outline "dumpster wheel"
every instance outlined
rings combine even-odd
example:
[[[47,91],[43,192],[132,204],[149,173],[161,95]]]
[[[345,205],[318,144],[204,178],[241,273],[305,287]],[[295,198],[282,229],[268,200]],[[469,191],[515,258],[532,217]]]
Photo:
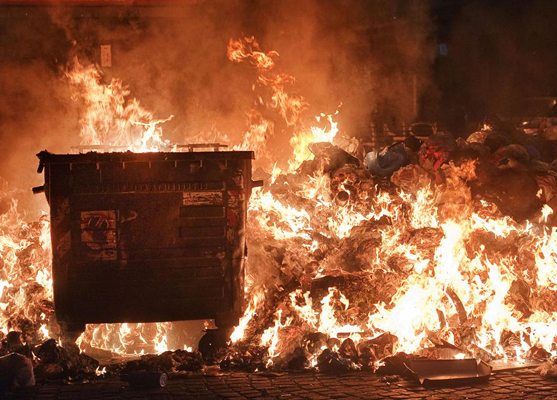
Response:
[[[200,352],[205,360],[210,360],[214,359],[217,355],[227,348],[233,328],[223,328],[216,329],[207,329],[202,337],[199,342],[198,347],[199,352]]]

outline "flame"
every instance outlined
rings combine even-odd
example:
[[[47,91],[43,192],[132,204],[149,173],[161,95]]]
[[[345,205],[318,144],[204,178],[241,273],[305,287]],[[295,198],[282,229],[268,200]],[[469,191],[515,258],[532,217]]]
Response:
[[[549,205],[545,204],[544,204],[541,211],[542,213],[542,219],[540,222],[548,223],[548,217],[553,214],[553,210]]]
[[[228,58],[234,62],[241,62],[248,60],[252,66],[256,68],[258,72],[257,82],[261,85],[271,88],[271,96],[267,104],[269,108],[277,110],[289,126],[293,126],[298,123],[301,115],[307,106],[307,103],[303,97],[287,93],[285,90],[285,86],[296,82],[295,78],[286,74],[273,72],[275,65],[273,58],[279,55],[275,50],[267,53],[260,51],[259,45],[253,36],[238,40],[230,39],[228,46]]]
[[[137,152],[176,151],[177,147],[164,139],[161,124],[172,119],[172,115],[164,119],[155,119],[152,113],[141,106],[138,100],[130,97],[131,91],[120,79],[112,79],[109,84],[103,83],[103,74],[96,65],[82,65],[75,58],[72,69],[65,71],[65,75],[73,90],[73,99],[83,104],[83,110],[80,117],[81,131],[81,144],[86,148],[91,145],[100,147],[101,151],[130,151]],[[128,355],[148,353],[159,353],[169,350],[169,332],[176,327],[171,323],[125,323],[121,324],[99,324],[87,325],[85,332],[78,338],[77,343],[83,352],[97,347],[123,356]]]
[[[87,325],[85,332],[80,335],[76,342],[82,352],[88,352],[93,349],[100,349],[108,351],[121,356],[130,356],[154,353],[161,353],[176,348],[170,346],[171,341],[170,336],[177,336],[178,327],[174,324],[170,322],[164,322],[162,323],[149,323],[93,324]]]
[[[289,188],[297,197],[279,196],[272,189],[257,191],[250,206],[250,218],[257,233],[281,245],[290,254],[291,269],[312,259],[311,253],[332,241],[339,244],[352,238],[352,232],[360,224],[388,217],[389,223],[375,227],[382,241],[369,259],[368,272],[383,270],[389,259],[397,255],[404,259],[406,274],[398,279],[399,287],[390,299],[379,299],[365,321],[348,324],[342,316],[351,302],[336,288],[330,286],[328,293],[317,302],[313,300],[310,293],[299,290],[289,293],[289,308],[297,319],[285,319],[281,308],[276,312],[274,322],[263,334],[261,344],[268,346],[271,360],[276,360],[281,354],[280,332],[292,325],[302,325],[335,339],[340,332],[349,333],[357,341],[387,332],[397,337],[393,352],[402,351],[414,353],[428,346],[431,332],[470,351],[476,346],[490,352],[493,357],[523,359],[531,345],[538,345],[554,353],[557,334],[551,327],[556,321],[557,314],[552,307],[535,308],[545,303],[532,304],[532,312],[520,311],[508,298],[519,281],[524,281],[533,293],[547,289],[553,291],[557,289],[557,228],[535,225],[530,222],[518,223],[509,218],[488,212],[493,207],[483,201],[478,209],[473,206],[465,180],[467,165],[457,167],[451,164],[446,173],[459,177],[445,187],[425,186],[413,192],[379,193],[366,208],[359,207],[357,198],[342,206],[335,204],[327,194],[330,190],[330,178],[323,176],[306,179],[298,190],[296,186]],[[491,235],[492,240],[520,240],[519,253],[529,257],[519,259],[516,253],[501,253],[478,241],[477,235]],[[440,239],[433,251],[429,253],[421,242],[407,243],[407,230],[431,230],[438,233]],[[336,266],[326,259],[304,279],[317,279]],[[508,331],[517,337],[513,345],[502,343],[502,339]],[[460,192],[460,204],[449,203],[443,198]],[[466,336],[458,330],[461,325],[473,325],[473,334]],[[546,204],[543,213],[547,216],[553,212]],[[527,267],[521,264],[530,259]]]
[[[274,72],[275,63],[274,59],[280,55],[274,51],[265,53],[260,50],[259,45],[253,36],[241,39],[230,39],[227,52],[229,60],[238,63],[246,61],[257,70],[257,83],[260,87],[270,89],[265,101],[262,97],[258,97],[258,104],[275,111],[285,122],[287,126],[298,130],[302,124],[301,117],[307,106],[306,100],[301,96],[286,91],[287,87],[296,83],[295,78],[286,74]],[[244,136],[242,143],[234,147],[238,149],[254,150],[259,158],[270,156],[267,147],[267,142],[274,134],[275,123],[268,118],[263,117],[260,111],[254,108],[248,112],[248,123],[249,129]]]
[[[260,304],[264,296],[264,290],[254,293],[250,300],[249,304],[238,324],[233,331],[230,337],[230,342],[235,343],[244,338],[246,329],[248,325],[255,315],[256,314],[258,305]]]
[[[497,343],[503,330],[520,331],[521,325],[516,323],[517,316],[504,300],[516,276],[511,272],[517,260],[502,259],[495,263],[491,262],[482,254],[469,255],[465,250],[472,234],[479,231],[492,233],[498,237],[504,237],[514,232],[523,231],[507,218],[493,218],[486,213],[472,211],[469,191],[463,183],[474,176],[474,166],[469,162],[459,168],[452,167],[452,175],[444,192],[453,195],[461,191],[465,194],[453,204],[440,204],[441,191],[427,185],[419,188],[413,193],[379,193],[368,207],[359,207],[357,195],[352,196],[348,204],[339,206],[332,201],[330,194],[331,181],[326,175],[310,177],[297,187],[287,187],[300,201],[293,201],[287,196],[278,196],[270,190],[258,190],[252,199],[249,211],[258,234],[272,241],[284,242],[286,249],[300,259],[300,263],[312,258],[304,251],[316,252],[322,245],[320,240],[337,241],[350,238],[353,229],[362,223],[387,217],[391,219],[391,223],[379,229],[382,241],[369,265],[371,269],[384,263],[394,254],[404,257],[409,265],[410,273],[400,284],[398,291],[388,304],[380,301],[368,318],[367,324],[349,325],[339,323],[330,302],[336,288],[329,288],[329,294],[321,299],[321,313],[317,313],[308,292],[302,295],[299,291],[290,293],[291,306],[303,323],[318,331],[335,338],[340,331],[356,332],[368,329],[374,333],[389,332],[398,336],[396,351],[415,352],[426,345],[428,332],[435,330],[441,335],[454,340],[454,335],[449,326],[440,326],[439,313],[451,318],[458,314],[462,318],[473,318],[476,302],[485,303],[483,317],[488,319],[480,323],[474,339],[476,343],[495,352],[501,353],[501,348],[490,344]],[[334,142],[338,132],[338,124],[334,122],[333,117],[322,114],[318,119],[325,117],[331,128],[313,127],[306,129],[299,123],[290,142],[293,148],[289,171],[295,170],[300,163],[312,157],[308,148],[311,144],[321,142]],[[263,76],[276,66],[272,59],[277,53],[262,53],[253,38],[246,41],[254,46],[243,46],[241,42],[231,41],[229,45],[229,58],[237,62],[249,59],[259,70],[259,81],[267,84],[274,81]],[[432,257],[427,257],[419,246],[401,243],[407,229],[439,229],[443,236]],[[273,325],[264,332],[260,343],[268,346],[271,360],[279,355],[277,340],[280,330],[290,325],[292,320],[282,321],[282,311],[278,310]],[[554,271],[548,265],[540,275],[546,283]],[[314,271],[313,279],[323,276],[326,267],[320,266]],[[271,183],[276,183],[281,171],[274,167]],[[251,306],[243,323],[250,322],[255,314]],[[487,279],[478,279],[476,274],[487,272]],[[543,214],[545,222],[550,212],[545,208]],[[551,260],[547,254],[537,259]],[[304,298],[304,305],[298,304],[297,299]],[[401,206],[408,209],[401,213]],[[339,187],[347,188],[342,182]]]
[[[309,149],[309,146],[314,143],[327,142],[333,143],[339,131],[338,126],[338,122],[334,122],[334,117],[340,113],[338,109],[334,114],[330,115],[322,114],[315,119],[318,123],[325,118],[329,126],[328,128],[320,126],[311,126],[309,130],[297,130],[290,140],[290,143],[293,149],[293,153],[289,163],[291,171],[297,169],[302,162],[312,158],[312,154]]]
[[[76,58],[74,59],[73,68],[66,71],[65,75],[74,91],[73,99],[83,103],[84,109],[80,117],[82,145],[98,145],[112,147],[119,151],[150,152],[172,149],[170,142],[162,139],[162,131],[160,124],[169,121],[173,116],[163,119],[155,119],[152,113],[143,108],[135,98],[129,99],[130,91],[121,80],[114,79],[108,84],[102,83],[102,74],[98,67],[92,64],[83,67]]]
[[[268,361],[267,366],[273,365],[273,359],[279,356],[280,352],[278,351],[279,341],[279,334],[282,328],[287,327],[291,325],[293,321],[293,317],[287,317],[283,323],[282,320],[282,314],[283,310],[281,309],[276,311],[274,325],[265,330],[261,336],[261,345],[268,348]]]
[[[50,337],[49,331],[54,322],[52,300],[53,296],[52,287],[52,278],[49,260],[50,254],[50,225],[47,216],[43,215],[38,222],[26,223],[23,216],[18,212],[17,201],[12,199],[8,211],[0,216],[0,331],[5,334],[12,330],[19,330],[30,336],[32,341],[40,341]],[[10,195],[3,191],[2,197]]]
[[[534,250],[535,263],[537,268],[537,284],[541,287],[546,287],[553,291],[557,290],[557,229],[554,227],[549,230],[545,229],[542,236],[539,239],[535,245]]]
[[[277,52],[273,51],[266,53],[260,51],[259,45],[253,36],[251,37],[247,37],[242,40],[238,40],[230,39],[228,45],[228,49],[227,53],[230,60],[234,62],[242,62],[248,58],[252,64],[260,70],[263,71],[272,69],[275,65],[273,57],[279,56]]]
[[[517,222],[500,214],[492,203],[473,200],[467,183],[475,174],[474,163],[443,165],[447,182],[437,186],[427,177],[404,188],[379,190],[357,166],[343,176],[327,174],[318,170],[308,174],[294,173],[300,164],[313,156],[308,146],[325,141],[342,147],[342,134],[335,115],[320,114],[316,124],[307,123],[305,98],[290,91],[296,79],[276,71],[278,52],[263,52],[253,37],[228,43],[228,58],[235,63],[248,62],[257,73],[256,82],[264,92],[248,115],[248,130],[235,149],[250,148],[264,155],[272,155],[267,145],[276,128],[273,120],[260,112],[262,107],[274,112],[286,123],[291,153],[282,169],[273,162],[272,177],[267,187],[254,190],[248,211],[247,228],[251,243],[259,245],[257,257],[249,256],[248,307],[231,337],[231,344],[248,341],[267,347],[267,366],[275,365],[306,332],[320,332],[328,338],[349,337],[357,343],[387,332],[397,337],[390,351],[416,352],[431,345],[433,336],[461,347],[459,358],[481,349],[493,357],[524,359],[530,346],[540,346],[556,356],[557,288],[557,228],[551,225],[552,208],[545,204],[537,221]],[[4,333],[15,328],[31,332],[37,341],[53,335],[52,286],[48,218],[42,217],[38,223],[26,223],[13,202],[9,210],[0,216],[0,330]],[[162,137],[162,122],[129,97],[130,91],[118,79],[104,85],[99,69],[75,63],[66,76],[83,105],[81,138],[84,145],[108,145],[132,151],[159,151],[174,147]],[[91,324],[77,342],[82,351],[100,347],[121,355],[161,352],[171,349],[172,323],[143,324]],[[319,291],[311,287],[322,278],[363,284],[356,290],[332,284]],[[263,288],[259,282],[271,274],[276,285]],[[347,200],[334,200],[341,191]],[[313,366],[316,362],[315,353],[308,359]],[[259,269],[255,261],[264,261]]]

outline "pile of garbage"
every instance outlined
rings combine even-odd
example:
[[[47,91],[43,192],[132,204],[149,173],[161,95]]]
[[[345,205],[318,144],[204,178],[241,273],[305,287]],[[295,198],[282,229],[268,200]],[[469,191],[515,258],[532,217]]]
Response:
[[[80,352],[76,345],[60,346],[54,339],[50,339],[39,345],[32,345],[26,342],[21,332],[10,331],[1,342],[0,355],[0,391],[15,388],[33,386],[37,382],[56,381],[61,382],[82,381],[95,377],[99,367],[98,361]]]
[[[475,326],[478,316],[469,316],[455,291],[447,288],[447,299],[457,310],[457,321],[448,321],[446,316],[439,312],[440,326],[452,326],[453,344],[431,332],[427,335],[431,346],[413,354],[394,353],[397,337],[388,333],[356,342],[349,337],[332,337],[307,324],[292,312],[294,302],[312,304],[317,315],[320,311],[324,297],[333,292],[332,301],[345,301],[351,305],[336,315],[338,325],[362,326],[379,302],[388,304],[411,273],[406,260],[394,254],[385,264],[370,268],[370,259],[382,240],[380,228],[393,223],[388,216],[363,220],[340,239],[329,231],[331,215],[317,210],[311,214],[311,226],[286,242],[271,241],[264,231],[251,219],[248,233],[251,257],[254,264],[263,265],[265,269],[251,272],[266,283],[265,301],[248,327],[244,340],[229,347],[220,362],[221,369],[262,370],[266,368],[284,370],[316,369],[329,372],[341,372],[351,370],[374,370],[379,373],[403,375],[403,369],[396,367],[413,358],[441,358],[468,357],[489,362],[499,357],[475,344]],[[557,216],[546,212],[548,207],[557,210],[557,161],[545,137],[528,135],[523,131],[490,119],[466,139],[453,137],[450,132],[436,131],[427,137],[408,136],[404,141],[366,153],[361,151],[349,152],[331,143],[312,143],[309,148],[315,157],[302,163],[295,173],[280,175],[265,188],[284,204],[308,210],[316,210],[308,197],[300,194],[309,180],[324,176],[329,179],[328,189],[336,207],[349,206],[365,215],[371,201],[383,192],[394,194],[390,199],[401,203],[391,205],[405,212],[406,203],[396,195],[401,191],[413,194],[424,188],[432,188],[440,217],[458,215],[460,207],[488,208],[487,212],[495,218],[509,217],[518,223],[543,220],[546,227],[556,226]],[[544,289],[533,291],[525,281],[517,278],[504,299],[527,318],[536,308],[549,312],[556,311],[557,299]],[[441,228],[425,226],[417,229],[407,228],[398,242],[419,247],[425,258],[432,260],[444,234]],[[467,251],[474,253],[481,245],[488,255],[517,253],[522,260],[529,256],[526,248],[523,253],[511,243],[514,239],[498,237],[489,232],[476,232],[469,242]],[[271,357],[258,339],[273,325],[277,328],[278,357]],[[512,358],[520,337],[515,333],[504,330],[497,344]],[[531,360],[548,360],[552,355],[539,345],[531,345],[524,355]],[[279,229],[292,229],[271,210],[266,216],[266,223]],[[360,337],[372,337],[374,332],[359,330]],[[320,244],[313,251],[305,250],[311,242]],[[260,171],[257,178],[271,180]],[[287,326],[279,326],[290,318],[294,320]],[[277,309],[281,313],[277,323]]]
[[[102,365],[95,359],[81,352],[74,344],[67,343],[63,345],[52,338],[39,345],[32,345],[24,342],[21,332],[10,331],[1,342],[0,359],[0,392],[25,387],[33,386],[37,383],[56,382],[63,384],[82,382],[109,377],[119,377],[137,386],[149,386],[153,381],[151,373],[162,374],[171,378],[185,376],[193,372],[198,372],[207,369],[205,361],[199,352],[182,350],[169,351],[159,354],[149,354],[126,359],[116,357]]]
[[[431,178],[436,184],[444,184],[446,166],[451,161],[457,165],[469,160],[475,160],[475,178],[469,181],[473,195],[495,203],[501,212],[519,221],[535,218],[545,203],[553,208],[557,203],[556,195],[557,187],[557,156],[553,150],[553,142],[540,135],[528,135],[522,130],[488,119],[479,130],[471,134],[466,140],[459,138],[455,140],[449,132],[438,131],[422,140],[410,135],[404,142],[396,143],[379,151],[372,151],[365,156],[365,164],[374,177],[390,177],[392,183],[404,189],[411,185],[414,179],[420,179],[422,184]]]
[[[337,302],[344,311],[334,315],[338,326],[365,326],[369,315],[375,312],[379,302],[393,306],[391,300],[412,273],[407,259],[395,253],[375,264],[376,250],[384,240],[379,230],[392,223],[389,216],[364,218],[346,234],[338,236],[331,232],[330,223],[346,204],[351,211],[361,211],[360,215],[369,215],[370,204],[384,193],[392,194],[388,205],[404,214],[410,202],[422,188],[430,188],[439,218],[463,215],[460,210],[466,208],[500,219],[509,218],[519,224],[542,221],[545,229],[556,225],[557,217],[551,210],[557,210],[557,156],[545,137],[529,135],[519,129],[488,120],[466,139],[453,137],[449,132],[437,131],[427,137],[409,136],[403,141],[379,150],[350,153],[331,143],[312,143],[309,148],[315,157],[302,163],[295,173],[279,175],[265,189],[287,207],[308,210],[311,220],[293,228],[292,218],[284,219],[279,210],[260,208],[265,226],[249,221],[250,254],[255,264],[264,266],[264,271],[252,271],[265,286],[265,305],[259,308],[248,328],[244,340],[232,346],[226,359],[226,366],[248,370],[252,368],[297,369],[317,368],[322,371],[340,371],[354,369],[375,369],[390,356],[396,360],[407,357],[439,356],[440,351],[455,350],[451,356],[468,357],[489,361],[500,357],[476,344],[475,330],[481,323],[481,315],[469,315],[456,292],[446,287],[446,302],[453,304],[458,314],[450,320],[439,310],[440,327],[450,327],[453,343],[448,343],[435,332],[429,332],[428,338],[436,352],[426,350],[410,355],[392,353],[397,337],[385,333],[379,337],[389,343],[379,348],[368,340],[358,341],[325,334],[319,320],[325,297]],[[504,302],[511,305],[526,319],[538,309],[549,313],[556,311],[557,300],[547,290],[517,278],[506,294]],[[533,257],[527,248],[513,245],[513,239],[478,230],[465,242],[467,255],[480,251],[496,257],[512,254],[521,259],[523,269],[528,269]],[[424,259],[432,260],[444,236],[443,228],[425,223],[415,230],[408,225],[396,239],[401,246],[409,245],[418,248]],[[328,179],[333,211],[323,209],[304,192],[309,183],[324,176]],[[500,347],[510,357],[514,357],[517,343],[528,347],[519,334],[504,330],[491,345]],[[275,327],[275,357],[260,350],[260,337]],[[524,349],[526,357],[533,360],[546,360],[552,355],[538,344]],[[271,243],[268,226],[281,232],[294,231],[288,241]],[[304,318],[297,308],[313,304],[313,314]],[[358,333],[363,339],[377,333],[360,329]],[[314,197],[322,196],[322,192],[313,192]]]
[[[303,163],[297,173],[303,175],[320,171],[331,176],[332,181],[331,190],[336,191],[335,182],[346,181],[346,176],[352,174],[355,181],[364,186],[367,191],[379,183],[385,188],[396,186],[403,189],[432,182],[438,186],[445,182],[447,165],[451,162],[458,166],[469,160],[474,160],[476,176],[469,181],[473,196],[494,202],[502,213],[520,221],[533,218],[545,204],[550,206],[557,205],[557,157],[553,140],[546,139],[547,135],[532,135],[491,118],[486,119],[479,130],[470,134],[467,139],[459,138],[455,139],[451,133],[443,131],[435,131],[428,137],[407,136],[405,140],[384,148],[368,152],[360,160],[357,155],[360,151],[350,154],[339,147],[328,143],[315,143],[309,146],[315,159]],[[346,201],[344,193],[337,200]]]
[[[379,301],[388,303],[398,291],[400,283],[410,275],[404,260],[394,256],[382,268],[370,269],[366,267],[371,249],[377,248],[382,239],[376,228],[391,223],[388,216],[362,221],[340,240],[327,232],[331,215],[315,212],[311,217],[311,227],[284,244],[270,241],[253,217],[249,219],[250,266],[263,265],[261,270],[253,269],[249,272],[266,285],[265,302],[247,329],[244,339],[210,352],[180,350],[115,362],[101,368],[98,361],[82,353],[74,346],[64,346],[52,339],[36,346],[27,344],[20,332],[11,332],[2,339],[0,353],[0,383],[2,389],[28,386],[48,380],[67,382],[92,379],[104,376],[144,376],[136,374],[155,372],[174,377],[197,373],[215,374],[221,371],[261,371],[267,369],[297,370],[314,369],[338,374],[350,370],[369,370],[388,375],[404,375],[404,361],[414,357],[439,357],[443,353],[460,353],[487,361],[493,358],[490,353],[469,344],[473,333],[462,304],[455,293],[448,294],[458,311],[458,327],[454,329],[455,343],[448,343],[431,333],[430,341],[435,345],[417,354],[392,353],[397,337],[388,333],[357,342],[349,337],[333,337],[301,322],[277,330],[281,357],[269,356],[268,346],[252,338],[261,337],[277,320],[277,310],[282,310],[286,316],[293,303],[323,304],[323,299],[328,296],[331,302],[350,304],[338,318],[340,325],[360,326]],[[439,130],[426,138],[410,136],[403,141],[365,154],[361,151],[350,153],[331,143],[314,143],[309,146],[314,158],[302,163],[295,173],[280,175],[265,188],[286,203],[312,208],[308,198],[299,195],[305,183],[316,177],[327,176],[330,199],[340,208],[349,203],[352,209],[366,211],[368,200],[382,191],[395,193],[400,190],[412,193],[423,187],[443,187],[445,209],[453,214],[461,202],[486,201],[496,206],[494,213],[520,221],[545,219],[548,226],[555,226],[557,215],[544,212],[545,206],[557,210],[557,161],[546,139],[511,128],[487,123],[465,140]],[[426,227],[405,231],[403,243],[418,244],[423,254],[432,254],[444,236],[440,229]],[[523,281],[517,280],[506,299],[525,315],[543,303],[540,295],[534,295]],[[463,194],[450,188],[456,170],[467,176],[459,176],[470,191],[470,198],[462,199]],[[529,353],[532,359],[547,360],[552,355],[539,346],[532,346]],[[506,245],[487,235],[478,242],[489,243],[494,251],[503,251]],[[511,350],[516,344],[516,335],[508,332],[501,339],[500,345]],[[269,212],[267,223],[279,227],[284,223]],[[297,242],[320,242],[318,247],[309,251]],[[544,370],[545,376],[554,376],[554,363]],[[360,331],[361,337],[371,337],[371,332]],[[258,178],[271,178],[260,170]],[[449,324],[440,313],[442,323]]]

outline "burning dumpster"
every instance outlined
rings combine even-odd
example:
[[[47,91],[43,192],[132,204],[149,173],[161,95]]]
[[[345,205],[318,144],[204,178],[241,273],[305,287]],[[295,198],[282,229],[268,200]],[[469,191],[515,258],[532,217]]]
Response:
[[[241,315],[244,286],[244,265],[246,254],[245,226],[248,201],[254,183],[251,179],[252,151],[232,151],[194,152],[191,147],[189,152],[121,153],[52,154],[45,151],[38,154],[40,160],[39,173],[44,171],[45,181],[44,189],[51,211],[54,300],[57,317],[68,332],[81,331],[86,323],[147,322],[201,319],[214,319],[218,327],[232,327]]]

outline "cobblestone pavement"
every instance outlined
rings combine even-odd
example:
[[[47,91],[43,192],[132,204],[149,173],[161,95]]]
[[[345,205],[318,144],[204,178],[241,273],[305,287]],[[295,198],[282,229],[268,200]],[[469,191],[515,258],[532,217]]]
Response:
[[[519,398],[538,399],[557,398],[557,382],[544,380],[531,370],[521,370],[512,372],[500,372],[492,375],[489,384],[462,387],[427,389],[415,383],[402,380],[390,383],[371,373],[359,372],[340,375],[329,375],[317,373],[260,374],[237,373],[214,376],[193,375],[180,379],[171,380],[166,388],[154,390],[137,390],[116,379],[99,380],[94,382],[70,385],[56,384],[39,385],[33,388],[5,394],[0,398],[7,399],[65,400],[72,399],[100,399],[105,400],[128,399],[217,399],[232,398],[329,399],[417,399],[421,398],[434,399],[515,399]]]

